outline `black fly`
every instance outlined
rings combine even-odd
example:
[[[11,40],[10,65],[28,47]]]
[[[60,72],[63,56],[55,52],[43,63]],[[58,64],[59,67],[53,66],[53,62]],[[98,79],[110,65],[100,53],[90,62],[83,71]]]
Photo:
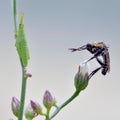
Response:
[[[101,69],[101,73],[104,75],[110,71],[110,59],[109,55],[108,48],[103,42],[98,42],[100,43],[93,43],[91,44],[89,43],[81,47],[77,48],[71,48],[69,49],[73,52],[77,51],[88,50],[91,54],[95,55],[94,56],[90,58],[87,62],[95,58],[96,58],[96,59],[101,66],[93,71],[90,75],[89,78],[91,78],[95,73]],[[103,60],[102,62],[99,58],[99,56],[102,56]]]

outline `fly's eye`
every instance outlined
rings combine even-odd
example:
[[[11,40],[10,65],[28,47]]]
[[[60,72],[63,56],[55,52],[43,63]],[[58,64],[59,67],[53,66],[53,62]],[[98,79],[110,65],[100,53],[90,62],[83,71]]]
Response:
[[[88,43],[86,46],[87,50],[91,52],[92,46],[92,45]]]
[[[86,46],[87,48],[91,48],[92,46],[92,45],[88,43]]]

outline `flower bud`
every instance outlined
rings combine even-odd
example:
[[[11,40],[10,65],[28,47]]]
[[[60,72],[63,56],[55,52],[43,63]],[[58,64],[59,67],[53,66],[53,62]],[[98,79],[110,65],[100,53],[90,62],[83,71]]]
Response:
[[[38,114],[43,115],[42,111],[42,107],[39,105],[40,104],[31,100],[30,102],[31,106],[35,113],[36,112]]]
[[[20,105],[20,101],[15,97],[12,98],[11,106],[13,114],[17,117],[18,117],[19,109]]]
[[[32,75],[31,73],[26,73],[26,77],[28,78],[29,76],[29,78],[33,76]]]
[[[55,105],[56,101],[55,100],[52,96],[50,92],[46,90],[43,97],[43,103],[44,105],[48,110],[51,109],[52,106]]]
[[[25,115],[26,119],[30,119],[31,120],[37,116],[37,113],[32,109],[31,104],[28,104],[28,105],[25,111]]]
[[[78,67],[78,71],[75,76],[74,81],[74,83],[76,90],[80,91],[85,89],[87,87],[89,78],[88,73],[88,68],[87,63],[86,63],[82,64],[82,65]]]

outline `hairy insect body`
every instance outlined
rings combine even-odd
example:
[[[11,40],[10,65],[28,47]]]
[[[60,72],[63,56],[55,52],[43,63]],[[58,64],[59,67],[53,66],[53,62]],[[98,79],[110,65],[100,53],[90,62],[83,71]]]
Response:
[[[90,53],[94,55],[94,56],[90,58],[87,62],[95,58],[96,58],[97,61],[100,65],[100,67],[94,70],[90,75],[91,78],[95,73],[101,69],[101,73],[104,75],[110,71],[110,60],[108,48],[103,42],[99,42],[97,43],[93,43],[91,44],[89,43],[81,47],[77,48],[70,48],[70,49],[72,52],[77,51],[85,50],[85,49],[89,51]],[[102,62],[99,58],[100,55],[103,59],[103,60]]]

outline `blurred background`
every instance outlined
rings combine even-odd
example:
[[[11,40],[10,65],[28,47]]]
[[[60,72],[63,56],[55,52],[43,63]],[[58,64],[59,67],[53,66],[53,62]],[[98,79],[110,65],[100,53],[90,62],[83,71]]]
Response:
[[[90,58],[92,55],[87,51],[71,53],[67,48],[75,47],[79,47],[88,43],[99,42],[103,42],[109,47],[110,57],[111,69],[110,73],[105,76],[102,75],[100,71],[92,77],[87,88],[70,104],[61,111],[53,120],[71,120],[75,119],[88,120],[120,120],[120,80],[119,78],[120,58],[120,0],[43,0],[18,0],[18,21],[19,19],[19,14],[22,10],[25,15],[25,22],[26,34],[30,51],[30,57],[29,64],[27,69],[33,76],[28,81],[26,95],[26,100],[25,107],[31,99],[39,102],[42,106],[42,98],[44,93],[47,88],[57,100],[59,105],[72,95],[75,90],[74,85],[74,76],[77,71],[78,65],[85,60]],[[16,119],[13,115],[11,111],[11,98],[14,96],[20,99],[21,75],[21,68],[15,46],[14,31],[13,21],[12,6],[12,0],[1,0],[0,9],[0,74],[0,108],[1,106],[0,115],[0,119],[7,120],[10,118]],[[89,63],[91,71],[100,65],[94,60]],[[39,117],[35,119],[43,120],[43,117]]]

